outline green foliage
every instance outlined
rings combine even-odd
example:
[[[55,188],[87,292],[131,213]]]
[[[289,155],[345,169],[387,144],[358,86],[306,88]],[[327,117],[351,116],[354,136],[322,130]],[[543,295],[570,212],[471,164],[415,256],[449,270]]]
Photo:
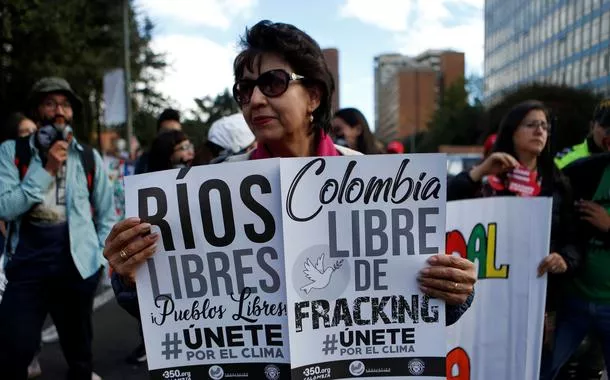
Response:
[[[85,102],[82,114],[76,120],[76,134],[88,140],[96,129],[103,90],[103,76],[106,70],[124,66],[123,47],[123,2],[102,0],[63,0],[59,2],[52,0],[10,0],[0,5],[0,36],[6,43],[7,48],[0,52],[0,61],[3,65],[0,74],[0,114],[5,115],[16,110],[27,111],[25,104],[30,86],[43,76],[60,76],[66,78]],[[132,86],[143,108],[156,110],[163,104],[163,98],[152,89],[152,83],[156,81],[166,65],[163,56],[154,53],[150,47],[153,24],[147,19],[137,18],[132,3],[130,13],[130,31]]]
[[[475,103],[471,105],[468,101],[467,82],[462,78],[455,82],[446,90],[437,110],[436,110],[430,123],[428,131],[420,138],[416,139],[417,152],[434,152],[438,150],[439,145],[447,144],[452,145],[472,145],[477,139],[481,132],[479,126],[479,120],[483,112],[483,107],[479,100],[475,98]],[[405,142],[406,147],[410,146],[411,140]]]
[[[203,98],[194,99],[197,107],[192,113],[191,117],[183,122],[183,129],[188,136],[196,143],[200,143],[206,140],[209,129],[214,122],[222,117],[231,115],[241,111],[227,88],[226,90],[214,97],[207,96]]]
[[[429,130],[421,136],[416,137],[417,152],[434,152],[438,150],[439,145],[472,145],[481,144],[489,134],[496,132],[504,115],[514,106],[520,102],[533,99],[541,101],[550,108],[554,122],[552,137],[552,150],[557,151],[581,142],[588,132],[589,124],[594,108],[601,98],[588,89],[579,89],[563,86],[535,84],[525,86],[505,95],[499,102],[486,109],[482,105],[477,96],[473,96],[477,91],[477,83],[473,86],[470,81],[478,79],[470,77],[468,81],[459,81],[453,84],[446,92],[429,125]],[[404,141],[405,147],[411,147],[411,138]],[[468,103],[468,97],[473,103]]]

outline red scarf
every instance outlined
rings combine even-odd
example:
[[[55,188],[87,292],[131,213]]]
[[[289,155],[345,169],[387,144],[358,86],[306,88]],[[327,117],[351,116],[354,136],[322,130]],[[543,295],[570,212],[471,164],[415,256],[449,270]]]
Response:
[[[336,156],[340,156],[340,154],[335,147],[332,139],[325,133],[321,131],[316,152],[316,157]],[[273,157],[268,149],[263,145],[259,145],[252,153],[249,160],[265,159]]]

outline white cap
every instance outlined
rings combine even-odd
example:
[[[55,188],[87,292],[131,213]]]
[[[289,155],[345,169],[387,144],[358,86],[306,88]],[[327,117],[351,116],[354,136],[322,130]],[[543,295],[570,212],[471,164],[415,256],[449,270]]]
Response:
[[[214,122],[210,128],[208,134],[208,140],[213,143],[227,150],[231,150],[233,153],[237,153],[251,145],[255,141],[255,137],[248,126],[242,114],[240,112],[232,115],[224,117]]]

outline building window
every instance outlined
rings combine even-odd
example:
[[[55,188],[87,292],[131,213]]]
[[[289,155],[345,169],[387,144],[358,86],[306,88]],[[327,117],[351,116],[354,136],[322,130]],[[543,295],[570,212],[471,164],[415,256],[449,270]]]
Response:
[[[580,0],[584,2],[584,9],[583,16],[587,15],[591,12],[592,6],[592,0]]]
[[[599,76],[598,68],[598,64],[599,60],[597,54],[595,54],[590,57],[590,80],[596,80]]]
[[[600,4],[601,0],[592,0],[592,9],[594,10],[596,10],[602,5]]]
[[[583,33],[582,50],[584,50],[588,49],[591,45],[591,23],[589,22],[583,26]]]
[[[610,26],[610,12],[607,12],[602,15],[601,20],[601,35],[600,37],[601,41],[605,41],[609,38]]]
[[[594,46],[598,44],[600,40],[599,38],[600,36],[600,19],[601,18],[597,17],[592,21],[591,40],[591,46]]]
[[[574,32],[574,52],[577,53],[581,51],[581,35],[582,29],[580,28],[576,28]]]

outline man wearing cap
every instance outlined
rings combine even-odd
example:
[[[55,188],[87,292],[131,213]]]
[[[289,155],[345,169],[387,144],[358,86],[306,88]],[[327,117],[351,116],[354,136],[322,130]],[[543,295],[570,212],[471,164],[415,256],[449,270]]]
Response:
[[[601,152],[575,161],[564,167],[563,172],[570,181],[579,217],[574,222],[579,228],[584,255],[583,265],[571,281],[565,283],[565,294],[562,307],[558,309],[552,356],[543,361],[541,379],[554,379],[566,361],[578,362],[576,378],[587,378],[598,375],[602,368],[601,357],[603,352],[606,365],[610,362],[609,351],[598,346],[600,342],[602,347],[610,346],[610,272],[608,268],[610,264],[610,152],[610,130],[608,120],[610,109],[606,108],[605,112],[597,112],[608,105],[602,102],[596,111],[594,127],[602,130],[600,147]],[[585,337],[590,340],[589,344],[581,346],[577,358],[571,358]]]
[[[555,162],[558,168],[563,170],[580,160],[607,151],[605,143],[608,139],[610,134],[610,99],[604,99],[595,108],[592,119],[590,123],[590,132],[583,142],[572,147],[565,149],[557,154],[555,158]],[[581,362],[578,366],[578,374],[582,371],[596,373],[602,367],[601,348],[595,336],[589,335],[571,361],[573,367],[577,365],[575,363]],[[573,183],[573,186],[581,187],[583,185]]]
[[[579,159],[587,157],[593,154],[604,152],[603,140],[607,134],[606,130],[610,125],[610,99],[605,99],[598,104],[594,112],[593,119],[590,124],[590,132],[586,139],[581,143],[565,149],[557,154],[555,158],[555,162],[558,168],[562,169],[568,165]]]
[[[3,263],[8,281],[0,307],[0,377],[15,380],[27,379],[27,366],[40,344],[40,332],[47,314],[51,316],[57,329],[69,369],[68,378],[81,380],[100,379],[92,371],[92,306],[103,263],[102,251],[105,239],[115,221],[112,191],[100,155],[87,146],[80,144],[72,134],[73,111],[81,108],[81,102],[67,81],[61,78],[50,77],[41,79],[33,86],[29,100],[32,119],[38,124],[39,130],[27,140],[5,142],[0,147],[0,219],[9,222],[8,241],[4,249]],[[91,152],[93,172],[89,179],[82,156],[85,151]],[[22,151],[24,146],[29,159],[26,165],[18,159]]]

